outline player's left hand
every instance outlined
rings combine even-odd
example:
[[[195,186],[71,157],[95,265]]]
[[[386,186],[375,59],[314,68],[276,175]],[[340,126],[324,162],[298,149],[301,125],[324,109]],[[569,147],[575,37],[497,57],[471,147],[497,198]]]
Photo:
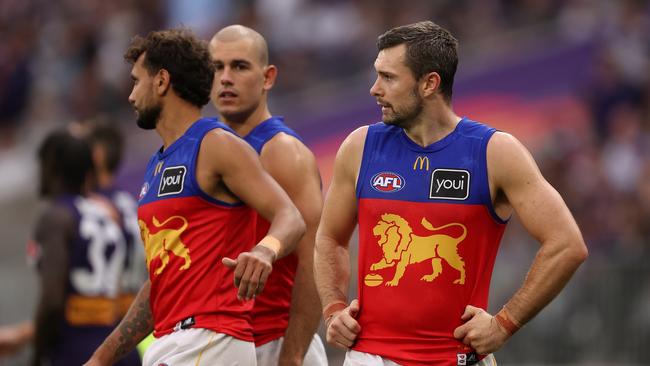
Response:
[[[19,335],[11,329],[4,327],[0,329],[0,357],[12,355],[16,353],[22,348],[23,344],[21,343]]]
[[[464,313],[461,318],[465,323],[454,330],[454,337],[472,348],[478,353],[482,355],[486,355],[497,351],[507,340],[510,336],[505,329],[502,328],[494,317],[483,309],[468,305]]]
[[[241,252],[236,259],[224,257],[221,262],[229,268],[234,270],[234,284],[238,289],[238,299],[248,301],[261,293],[272,269],[272,262],[275,255],[272,250],[260,245],[256,245],[250,252]]]
[[[33,324],[29,321],[27,321],[22,323],[0,327],[0,357],[11,356],[19,351],[30,342],[33,335]]]

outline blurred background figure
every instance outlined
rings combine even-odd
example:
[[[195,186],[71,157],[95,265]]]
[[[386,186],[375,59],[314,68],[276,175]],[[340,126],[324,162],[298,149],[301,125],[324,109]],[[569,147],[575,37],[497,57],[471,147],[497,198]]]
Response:
[[[134,127],[132,111],[126,101],[131,85],[122,53],[133,35],[184,23],[208,40],[214,30],[236,22],[268,35],[269,59],[282,71],[268,100],[273,112],[282,115],[316,155],[326,190],[336,149],[352,129],[381,119],[374,100],[368,93],[373,76],[368,70],[376,55],[376,35],[397,25],[430,19],[450,30],[461,42],[459,70],[454,91],[454,110],[518,136],[535,156],[544,175],[563,196],[581,228],[591,256],[559,298],[496,354],[500,364],[646,364],[645,350],[650,341],[650,211],[650,3],[645,0],[408,1],[408,5],[390,0],[252,0],[248,1],[162,0],[71,1],[3,0],[0,5],[0,82],[0,228],[4,241],[0,249],[0,293],[11,294],[0,299],[0,324],[9,324],[31,316],[37,295],[37,279],[24,262],[24,245],[37,211],[34,190],[38,170],[32,156],[44,133],[71,120],[88,119],[100,114],[126,129],[125,160],[116,180],[132,194],[138,193],[146,160],[159,141]],[[489,310],[495,311],[523,280],[519,275],[532,259],[535,251],[515,218],[506,232],[495,267]],[[25,365],[30,351],[25,351],[3,362],[7,365]],[[340,353],[330,350],[330,365],[341,364]],[[539,348],[538,343],[553,341],[553,348]]]
[[[124,146],[124,137],[119,127],[99,118],[78,122],[73,122],[68,126],[71,133],[86,139],[90,143],[95,170],[97,192],[110,200],[113,205],[118,211],[126,242],[126,253],[124,269],[121,276],[120,291],[120,311],[121,317],[125,314],[142,285],[147,278],[147,272],[145,264],[144,247],[141,240],[140,231],[137,221],[137,202],[131,193],[118,187],[116,177],[122,161]]]
[[[11,354],[32,340],[34,348],[31,365],[70,365],[84,362],[120,318],[119,300],[121,275],[124,269],[127,248],[117,211],[110,201],[99,195],[93,193],[96,188],[96,178],[91,146],[85,139],[72,135],[68,130],[58,129],[48,135],[38,149],[40,196],[46,202],[37,219],[32,241],[28,244],[28,254],[37,268],[40,286],[38,305],[33,322],[27,321],[12,327],[8,326],[0,330],[0,351]],[[122,365],[140,365],[139,358],[135,353]]]

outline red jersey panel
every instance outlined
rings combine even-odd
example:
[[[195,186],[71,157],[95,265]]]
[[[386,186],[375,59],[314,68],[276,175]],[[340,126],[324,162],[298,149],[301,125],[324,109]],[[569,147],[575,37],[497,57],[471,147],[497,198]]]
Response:
[[[273,263],[273,269],[262,293],[256,297],[253,313],[253,320],[254,334],[256,346],[260,346],[283,336],[288,326],[292,292],[298,261],[298,257],[293,253]],[[299,135],[294,131],[285,125],[283,117],[273,116],[258,125],[243,137],[260,155],[266,143],[279,133],[283,133],[302,141]],[[255,229],[257,242],[268,234],[269,224],[261,215],[256,213],[256,224]]]
[[[358,320],[363,328],[353,349],[360,351],[382,355],[402,365],[432,364],[439,365],[455,365],[456,355],[472,351],[453,337],[454,329],[463,324],[460,318],[467,304],[486,309],[491,274],[498,247],[494,242],[502,237],[504,226],[493,222],[484,206],[476,205],[436,205],[434,215],[429,204],[402,202],[397,206],[386,200],[362,199],[359,205],[359,242],[367,244],[359,247],[359,295],[361,310]]]
[[[154,320],[154,335],[158,337],[179,329],[192,328],[204,328],[227,334],[246,341],[253,341],[250,312],[254,301],[243,302],[237,299],[237,290],[234,286],[233,271],[221,263],[224,257],[236,258],[241,252],[250,250],[254,244],[254,233],[250,225],[254,218],[254,211],[242,204],[230,204],[216,200],[203,192],[197,182],[195,168],[199,148],[204,135],[217,127],[233,133],[229,128],[213,119],[201,119],[194,123],[184,134],[164,151],[158,151],[149,162],[139,200],[138,221],[144,245],[151,286],[150,304]]]
[[[491,275],[499,244],[506,224],[495,214],[491,201],[486,160],[486,146],[495,129],[463,118],[449,135],[425,148],[415,144],[401,128],[381,123],[369,126],[357,186],[359,237],[358,273],[360,310],[358,320],[362,328],[353,349],[381,356],[403,365],[473,365],[483,358],[453,337],[453,331],[464,322],[460,319],[467,305],[487,309]]]
[[[254,307],[252,313],[255,342],[256,346],[260,346],[283,336],[288,326],[292,292],[298,261],[296,254],[290,254],[273,263],[273,270],[268,279],[262,294],[256,297]],[[256,213],[256,234],[258,243],[267,233],[270,225],[268,221]]]
[[[158,201],[143,205],[138,209],[139,223],[141,228],[151,283],[151,294],[150,301],[154,317],[154,335],[158,337],[172,332],[184,319],[195,318],[193,327],[210,329],[252,342],[249,312],[253,306],[253,301],[243,302],[238,300],[232,271],[220,262],[223,257],[235,258],[244,250],[250,249],[252,236],[246,234],[250,231],[248,226],[252,213],[248,207],[218,207],[198,197],[190,197]]]

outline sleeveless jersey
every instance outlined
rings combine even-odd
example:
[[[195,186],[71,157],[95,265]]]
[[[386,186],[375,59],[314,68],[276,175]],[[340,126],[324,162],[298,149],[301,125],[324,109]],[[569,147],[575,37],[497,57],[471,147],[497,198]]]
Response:
[[[147,277],[147,273],[145,261],[143,245],[141,241],[139,228],[137,218],[137,202],[131,194],[123,190],[114,188],[103,189],[99,193],[108,198],[116,208],[119,214],[124,234],[126,247],[125,267],[121,276],[120,307],[120,312],[122,316],[126,313]]]
[[[464,118],[448,136],[426,147],[422,147],[413,142],[401,128],[380,123],[369,126],[356,188],[359,226],[358,295],[361,307],[358,319],[362,329],[353,349],[382,356],[403,365],[472,365],[481,357],[452,336],[454,329],[462,324],[461,317],[467,304],[486,309],[492,268],[506,223],[494,213],[489,190],[486,156],[487,142],[496,130]]]
[[[101,203],[97,200],[77,195],[62,195],[54,199],[54,204],[66,207],[75,220],[75,229],[68,248],[68,264],[69,268],[63,318],[60,325],[56,344],[52,346],[47,356],[49,362],[52,366],[81,364],[88,360],[94,351],[112,331],[120,319],[118,295],[120,291],[121,276],[125,265],[126,245],[123,233],[119,224],[112,216],[106,202]],[[136,352],[132,352],[115,365],[140,365],[140,360]]]
[[[292,253],[276,261],[273,265],[273,270],[268,279],[262,294],[256,297],[253,312],[253,327],[256,346],[260,346],[283,336],[288,326],[290,305],[294,280],[298,262],[297,256]],[[291,129],[285,125],[282,117],[273,117],[266,120],[254,128],[244,138],[260,155],[264,145],[278,133],[284,133],[294,137],[302,142],[301,138]],[[259,214],[255,213],[255,236],[257,242],[267,235],[270,223]]]
[[[178,329],[195,328],[204,328],[227,334],[245,341],[253,341],[250,314],[253,302],[243,302],[237,299],[237,290],[234,286],[233,271],[222,264],[222,257],[236,258],[240,253],[251,249],[254,244],[253,232],[250,227],[254,211],[242,204],[230,204],[216,200],[200,189],[196,177],[196,162],[202,140],[209,131],[219,128],[234,134],[228,127],[213,119],[204,118],[197,121],[177,140],[166,149],[154,154],[147,168],[139,199],[138,220],[144,245],[151,286],[150,303],[154,320],[154,334],[157,338]]]

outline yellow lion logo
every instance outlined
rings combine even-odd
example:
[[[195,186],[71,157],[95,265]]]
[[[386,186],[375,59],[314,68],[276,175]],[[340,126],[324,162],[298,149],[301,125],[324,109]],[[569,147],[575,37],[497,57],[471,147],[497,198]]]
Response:
[[[384,285],[389,286],[397,286],[408,265],[431,259],[433,271],[430,275],[425,275],[420,279],[431,283],[442,271],[442,258],[446,261],[449,265],[460,272],[460,277],[452,283],[461,285],[465,283],[465,263],[458,253],[457,248],[458,244],[464,240],[467,234],[467,230],[465,226],[459,223],[452,223],[439,227],[433,227],[424,217],[421,222],[422,226],[431,231],[436,231],[453,226],[459,226],[463,228],[463,234],[456,238],[440,234],[422,237],[413,234],[412,229],[407,221],[397,214],[384,214],[373,229],[373,234],[380,237],[378,244],[382,248],[383,256],[380,261],[371,265],[369,270],[377,270],[397,266],[393,279]]]
[[[150,264],[154,257],[159,257],[163,263],[155,270],[154,275],[160,275],[168,263],[170,258],[168,252],[171,251],[175,256],[185,259],[184,265],[180,267],[179,271],[188,269],[191,264],[191,260],[187,246],[182,242],[180,236],[183,231],[187,228],[188,224],[187,220],[183,217],[179,216],[173,216],[160,223],[154,215],[153,223],[156,228],[160,228],[164,226],[174,219],[179,219],[183,221],[182,227],[178,229],[160,229],[156,234],[151,234],[145,222],[141,220],[138,220],[141,232],[142,239],[145,245],[147,267],[151,272]]]

